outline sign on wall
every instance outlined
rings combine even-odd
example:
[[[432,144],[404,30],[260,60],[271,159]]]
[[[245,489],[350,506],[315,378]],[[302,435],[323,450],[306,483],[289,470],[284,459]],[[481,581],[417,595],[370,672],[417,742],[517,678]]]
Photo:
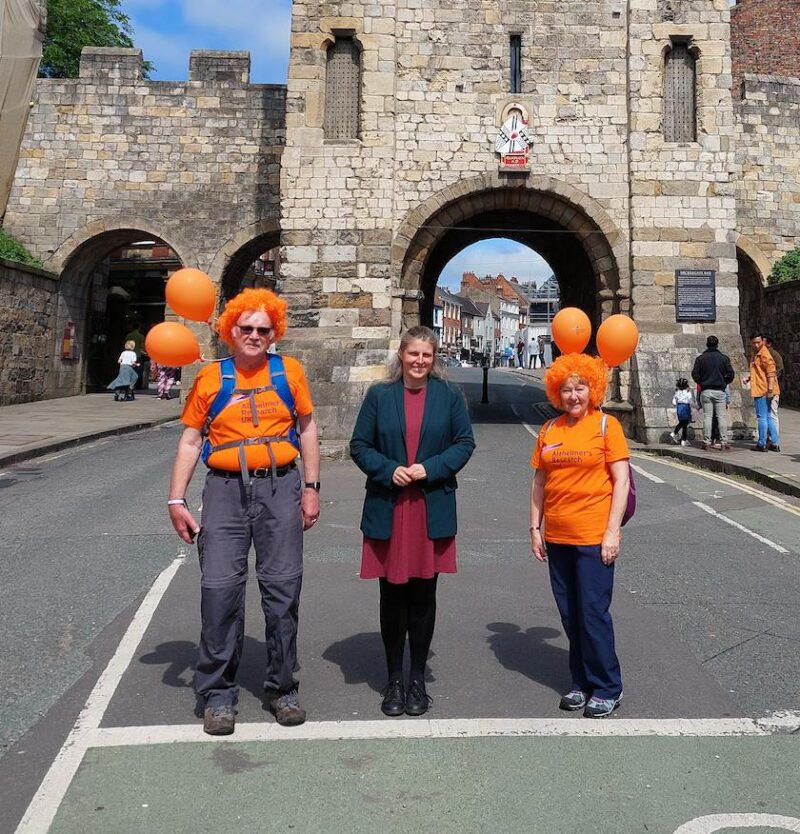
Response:
[[[716,322],[715,270],[699,269],[677,269],[675,273],[675,288],[676,322]]]

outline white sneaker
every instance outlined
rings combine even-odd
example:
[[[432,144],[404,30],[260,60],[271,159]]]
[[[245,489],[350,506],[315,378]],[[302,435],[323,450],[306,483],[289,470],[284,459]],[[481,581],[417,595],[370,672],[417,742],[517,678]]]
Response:
[[[684,447],[689,446],[689,442],[686,440],[682,440],[681,442],[680,440],[680,445]]]
[[[677,433],[670,433],[670,438],[672,442],[676,445],[679,443],[679,438]]]

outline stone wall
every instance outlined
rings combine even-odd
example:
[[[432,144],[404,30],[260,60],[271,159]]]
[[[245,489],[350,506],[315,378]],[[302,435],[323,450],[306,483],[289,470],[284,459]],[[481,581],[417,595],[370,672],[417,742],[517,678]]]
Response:
[[[0,259],[0,406],[42,399],[48,396],[50,370],[53,365],[55,311],[57,295],[57,276],[46,271]]]
[[[737,228],[740,248],[761,271],[761,278],[764,282],[773,263],[798,244],[800,236],[800,80],[773,76],[748,74],[744,76],[741,99],[736,102],[737,119],[736,188]]]
[[[764,75],[797,76],[800,71],[800,0],[739,0],[731,10],[731,40],[733,55],[734,96],[739,96],[742,82],[747,73]]]
[[[784,377],[781,381],[781,404],[800,407],[800,280],[769,286],[764,291],[762,302],[762,329],[773,336],[776,347],[784,359],[786,368]]]

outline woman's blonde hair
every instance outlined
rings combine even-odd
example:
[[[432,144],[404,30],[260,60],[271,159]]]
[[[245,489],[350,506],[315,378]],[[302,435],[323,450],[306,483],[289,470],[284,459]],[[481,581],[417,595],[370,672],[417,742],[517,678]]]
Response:
[[[589,399],[591,407],[598,408],[604,401],[608,380],[607,369],[602,359],[584,354],[570,353],[558,357],[548,369],[544,376],[544,383],[548,399],[554,407],[563,410],[560,393],[562,388],[568,379],[575,378],[586,382],[589,388]]]
[[[232,329],[236,324],[242,314],[250,312],[266,312],[269,316],[274,332],[275,341],[281,340],[286,330],[286,318],[287,302],[268,289],[246,289],[230,300],[217,320],[216,327],[220,339],[232,348]]]
[[[436,378],[445,378],[445,373],[437,352],[439,344],[437,334],[431,329],[424,326],[417,326],[409,329],[402,335],[398,352],[391,358],[387,378],[387,382],[395,382],[402,378],[402,365],[400,359],[400,355],[412,341],[419,340],[429,343],[432,347],[434,360],[429,376]]]
[[[129,340],[124,343],[124,346],[125,350],[134,350],[136,346],[136,342],[132,340]]]

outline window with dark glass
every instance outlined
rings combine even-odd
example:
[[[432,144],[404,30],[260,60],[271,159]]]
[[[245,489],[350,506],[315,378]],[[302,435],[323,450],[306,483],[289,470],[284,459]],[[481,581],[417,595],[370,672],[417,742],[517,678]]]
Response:
[[[675,42],[665,56],[665,72],[664,117],[663,131],[665,142],[696,142],[696,60],[687,43]]]
[[[327,58],[324,133],[326,139],[357,139],[359,134],[359,120],[361,80],[360,51],[353,37],[340,36],[328,49]]]
[[[522,93],[522,72],[521,35],[513,33],[510,37],[510,93]]]

